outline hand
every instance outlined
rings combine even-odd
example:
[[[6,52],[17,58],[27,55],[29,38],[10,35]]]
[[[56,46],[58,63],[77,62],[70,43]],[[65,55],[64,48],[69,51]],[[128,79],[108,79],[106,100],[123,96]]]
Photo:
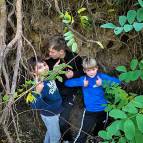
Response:
[[[37,84],[36,87],[36,92],[41,93],[43,89],[44,85],[44,84],[45,83],[41,82]]]
[[[54,67],[58,66],[60,62],[60,59],[55,63]]]
[[[65,74],[68,79],[73,77],[74,74],[72,70],[67,70],[69,71]]]
[[[102,84],[102,80],[98,75],[97,77],[96,84],[97,86],[101,86]]]
[[[85,76],[84,81],[84,87],[87,87],[89,83],[88,79],[87,81]]]

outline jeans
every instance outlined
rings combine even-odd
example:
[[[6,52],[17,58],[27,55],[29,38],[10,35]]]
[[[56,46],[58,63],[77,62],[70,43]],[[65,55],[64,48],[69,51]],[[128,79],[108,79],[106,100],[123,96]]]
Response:
[[[43,121],[44,122],[47,129],[46,135],[45,136],[44,143],[59,143],[60,141],[61,136],[59,124],[59,115],[60,117],[59,113],[58,115],[51,116],[47,116],[41,115],[41,117]]]

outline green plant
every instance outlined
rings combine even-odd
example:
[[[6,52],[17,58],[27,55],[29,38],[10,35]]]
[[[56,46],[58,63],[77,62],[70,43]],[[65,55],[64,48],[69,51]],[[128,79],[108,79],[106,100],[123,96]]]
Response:
[[[108,113],[109,111],[109,116],[113,118],[114,120],[106,129],[99,132],[99,136],[103,138],[104,140],[105,141],[101,143],[114,143],[131,143],[129,142],[136,143],[140,143],[143,138],[143,96],[141,96],[133,94],[127,94],[120,86],[116,85],[113,85],[107,88],[106,86],[106,92],[110,97],[112,94],[112,102],[109,103],[107,109]]]
[[[104,83],[105,92],[107,96],[109,103],[106,110],[107,111],[109,112],[109,116],[113,118],[114,120],[106,129],[99,132],[99,136],[103,138],[105,140],[101,143],[141,143],[143,139],[143,95],[139,95],[134,93],[128,93],[119,86],[120,85],[114,84],[112,85],[108,83]],[[143,73],[143,60],[140,61],[140,62],[136,59],[132,59],[130,63],[130,67],[131,71],[127,71],[127,68],[124,66],[120,66],[116,68],[118,71],[122,72],[120,76],[119,76],[121,80],[129,82],[130,81],[134,81],[138,79],[140,76],[143,81],[142,75]],[[125,75],[123,77],[122,73],[123,74]]]
[[[139,5],[140,3],[141,8],[137,9],[137,11],[135,10],[130,10],[127,12],[127,16],[119,16],[119,19],[118,21],[120,25],[121,26],[117,26],[112,23],[107,23],[100,26],[103,28],[113,29],[115,34],[118,35],[122,33],[123,32],[129,32],[134,29],[136,29],[134,30],[138,32],[141,31],[143,28],[143,2],[142,0],[138,0]]]
[[[130,63],[130,70],[127,71],[127,68],[124,66],[118,66],[116,69],[117,71],[122,72],[119,76],[119,78],[123,81],[128,82],[138,80],[136,79],[141,78],[143,81],[143,60],[139,61],[136,59],[132,59]]]

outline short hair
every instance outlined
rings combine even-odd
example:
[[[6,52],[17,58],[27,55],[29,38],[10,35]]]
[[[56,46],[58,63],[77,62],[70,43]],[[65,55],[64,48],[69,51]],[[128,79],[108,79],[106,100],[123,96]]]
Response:
[[[97,67],[97,63],[95,59],[93,58],[88,57],[88,58],[83,59],[83,67],[84,69],[88,69],[92,68]]]
[[[27,60],[29,70],[33,72],[34,70],[35,72],[35,68],[37,64],[38,63],[43,63],[44,61],[42,58],[38,57],[30,57],[32,58],[28,59],[28,62]]]
[[[56,35],[54,36],[49,39],[48,48],[52,48],[58,51],[62,50],[67,51],[65,50],[70,50],[68,47],[66,42],[63,36],[61,35]]]

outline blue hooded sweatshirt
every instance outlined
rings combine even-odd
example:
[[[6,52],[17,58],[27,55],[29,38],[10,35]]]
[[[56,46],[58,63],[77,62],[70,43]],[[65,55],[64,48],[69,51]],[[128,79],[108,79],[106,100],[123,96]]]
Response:
[[[62,112],[63,110],[62,103],[62,99],[57,88],[55,81],[42,81],[44,82],[44,86],[42,92],[39,94],[38,94],[34,92],[32,92],[32,94],[36,99],[31,103],[31,107],[34,109],[38,109],[42,115],[49,116],[53,116]]]
[[[106,82],[106,81],[111,84],[113,83],[117,83],[119,84],[122,82],[118,79],[107,75],[108,74],[97,73],[95,77],[92,78],[87,76],[83,76],[79,78],[75,78],[67,80],[65,83],[66,86],[71,87],[82,87],[83,96],[85,107],[86,110],[92,112],[98,112],[103,111],[106,107],[107,101],[104,96],[104,90],[102,86],[97,86],[96,84],[96,80],[98,80],[98,77],[102,79],[101,80]],[[89,82],[87,87],[84,87],[84,82],[85,78]]]

